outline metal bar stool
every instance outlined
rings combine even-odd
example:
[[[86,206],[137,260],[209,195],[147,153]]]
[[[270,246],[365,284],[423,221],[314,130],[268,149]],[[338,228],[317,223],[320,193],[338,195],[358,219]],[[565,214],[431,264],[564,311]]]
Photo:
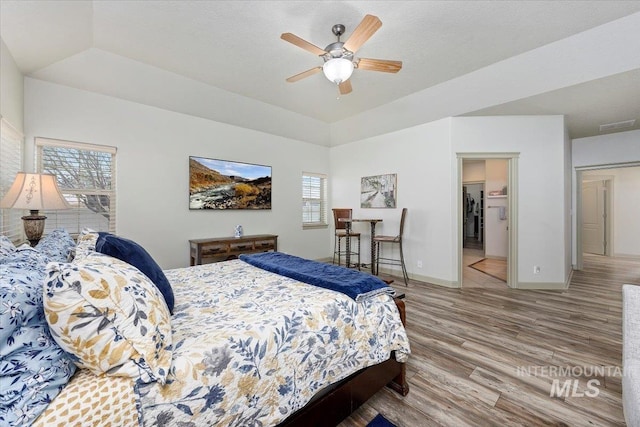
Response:
[[[332,263],[335,264],[337,255],[338,261],[338,265],[341,265],[341,256],[347,256],[346,247],[346,243],[344,252],[341,246],[342,239],[349,239],[356,237],[358,242],[357,251],[352,251],[353,246],[349,245],[350,255],[349,253],[349,258],[353,255],[357,255],[357,266],[359,270],[361,265],[360,258],[361,234],[357,232],[349,231],[349,235],[346,231],[350,228],[350,224],[339,221],[340,218],[345,218],[350,219],[352,216],[352,209],[344,208],[336,208],[332,209],[334,217],[335,234],[334,245],[334,250]],[[350,267],[350,265],[346,265],[346,267]]]
[[[408,285],[408,275],[405,264],[403,253],[402,237],[403,233],[407,209],[408,208],[403,208],[401,217],[399,234],[395,236],[376,235],[373,240],[377,248],[376,263],[376,270],[379,270],[379,264],[396,265],[401,266],[404,282],[407,287]],[[400,259],[384,257],[380,257],[380,248],[383,243],[399,244]]]

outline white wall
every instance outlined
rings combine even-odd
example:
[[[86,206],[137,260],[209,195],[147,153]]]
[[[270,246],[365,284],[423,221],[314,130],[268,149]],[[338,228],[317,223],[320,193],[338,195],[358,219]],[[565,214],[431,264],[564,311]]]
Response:
[[[485,207],[485,256],[489,258],[495,258],[506,259],[508,255],[508,221],[504,219],[500,219],[500,208],[504,207],[508,218],[507,199],[501,197],[495,198],[489,197],[490,192],[498,191],[502,192],[503,187],[507,186],[508,178],[508,165],[507,160],[501,159],[486,159],[486,174],[485,197],[484,205]]]
[[[0,38],[0,115],[12,125],[18,131],[23,132],[23,77],[8,49],[4,42]]]
[[[613,182],[613,192],[612,196],[613,210],[613,255],[632,256],[640,256],[640,245],[637,240],[640,235],[640,222],[638,218],[640,211],[640,166],[632,167],[596,170],[592,170],[583,172],[583,180],[588,179],[611,178]]]
[[[640,130],[634,130],[632,131],[615,133],[599,136],[581,138],[572,140],[572,163],[574,168],[579,167],[614,164],[640,161]]]
[[[188,266],[188,239],[232,235],[235,224],[243,224],[245,234],[271,233],[279,235],[279,250],[310,258],[322,258],[328,256],[329,229],[301,230],[301,172],[329,173],[329,149],[316,145],[118,99],[33,79],[25,78],[25,124],[28,158],[33,160],[33,140],[35,136],[114,146],[118,147],[117,160],[117,233],[137,241],[145,247],[163,268]],[[188,211],[188,155],[208,157],[270,165],[273,178],[272,211]]]
[[[463,182],[485,182],[485,160],[465,160],[463,163]]]
[[[450,207],[453,197],[450,184],[451,153],[449,140],[450,128],[450,118],[332,148],[330,152],[331,172],[331,207],[352,207],[354,217],[367,218],[382,218],[383,222],[377,225],[377,234],[397,234],[402,207],[408,208],[403,239],[406,267],[412,277],[450,285],[452,272],[455,268],[450,255],[453,250],[451,232],[457,221],[451,215]],[[389,173],[397,173],[397,209],[360,209],[360,183],[361,177]],[[362,262],[369,262],[369,224],[362,223],[355,226],[363,233]],[[422,269],[417,268],[417,261],[422,261]],[[392,254],[397,256],[397,250]]]
[[[565,173],[564,120],[563,116],[502,116],[498,117],[456,117],[452,119],[452,153],[485,153],[514,152],[519,153],[518,166],[518,233],[518,284],[550,283],[555,284],[565,283],[570,271],[571,266],[567,264],[565,254],[565,227],[564,179]],[[453,180],[457,182],[457,172],[453,166],[449,172]],[[533,266],[541,266],[540,274],[533,274]],[[457,215],[457,204],[453,204],[453,215]],[[457,240],[457,229],[452,238]]]
[[[608,165],[614,165],[636,162],[640,162],[640,130],[621,132],[599,136],[576,139],[572,140],[572,163],[573,167],[572,176],[572,212],[576,212],[576,168],[595,167],[605,167]],[[572,221],[572,261],[574,265],[577,263],[577,245],[576,241],[577,223],[576,216],[573,214]]]
[[[518,238],[519,261],[519,284],[564,284],[571,268],[566,262],[565,252],[564,179],[565,174],[564,121],[563,116],[506,116],[502,117],[459,117],[446,119],[335,147],[330,152],[332,185],[331,206],[354,207],[354,216],[367,217],[378,216],[384,219],[380,232],[392,233],[396,230],[400,210],[374,209],[358,209],[360,177],[386,173],[398,173],[398,207],[408,207],[406,248],[407,268],[411,276],[450,286],[458,281],[457,225],[458,193],[459,188],[456,153],[519,152],[519,224],[527,224],[520,228]],[[533,265],[541,266],[540,274],[533,275]],[[423,261],[423,269],[416,268],[417,261]]]
[[[573,258],[572,246],[572,242],[574,234],[572,224],[574,216],[573,212],[571,198],[572,200],[572,161],[571,140],[569,136],[568,128],[565,123],[564,138],[564,214],[565,218],[564,222],[565,232],[565,257],[564,261],[567,268],[567,283],[569,283],[573,269],[572,256]]]
[[[507,186],[508,178],[508,164],[506,160],[502,159],[487,159],[485,165],[485,175],[486,193],[489,194],[492,192],[498,191],[502,193],[503,188]]]

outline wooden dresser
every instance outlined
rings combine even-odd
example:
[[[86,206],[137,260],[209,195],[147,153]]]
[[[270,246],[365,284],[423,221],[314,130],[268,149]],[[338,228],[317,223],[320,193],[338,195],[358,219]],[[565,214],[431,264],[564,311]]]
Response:
[[[237,258],[241,254],[245,254],[272,251],[277,251],[277,235],[262,234],[264,235],[248,235],[237,238],[235,237],[226,237],[199,239],[195,239],[189,240],[190,246],[190,264],[191,266],[209,262],[219,262]]]

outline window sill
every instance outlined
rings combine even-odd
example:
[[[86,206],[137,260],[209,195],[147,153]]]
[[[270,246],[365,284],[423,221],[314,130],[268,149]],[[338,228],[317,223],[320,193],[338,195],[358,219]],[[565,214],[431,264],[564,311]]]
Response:
[[[310,229],[319,229],[328,228],[328,224],[323,224],[317,223],[319,224],[303,224],[303,227],[302,225],[303,230]]]

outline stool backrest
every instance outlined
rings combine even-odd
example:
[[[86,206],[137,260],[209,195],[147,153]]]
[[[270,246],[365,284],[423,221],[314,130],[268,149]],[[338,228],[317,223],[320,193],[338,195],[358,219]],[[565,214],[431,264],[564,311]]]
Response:
[[[336,230],[341,229],[345,229],[346,227],[346,223],[338,221],[338,219],[343,218],[351,218],[352,216],[352,209],[348,208],[336,208],[332,209],[334,216],[334,225]]]
[[[398,237],[401,239],[402,239],[403,232],[405,223],[406,214],[408,209],[407,208],[403,208],[401,216],[400,228]]]

